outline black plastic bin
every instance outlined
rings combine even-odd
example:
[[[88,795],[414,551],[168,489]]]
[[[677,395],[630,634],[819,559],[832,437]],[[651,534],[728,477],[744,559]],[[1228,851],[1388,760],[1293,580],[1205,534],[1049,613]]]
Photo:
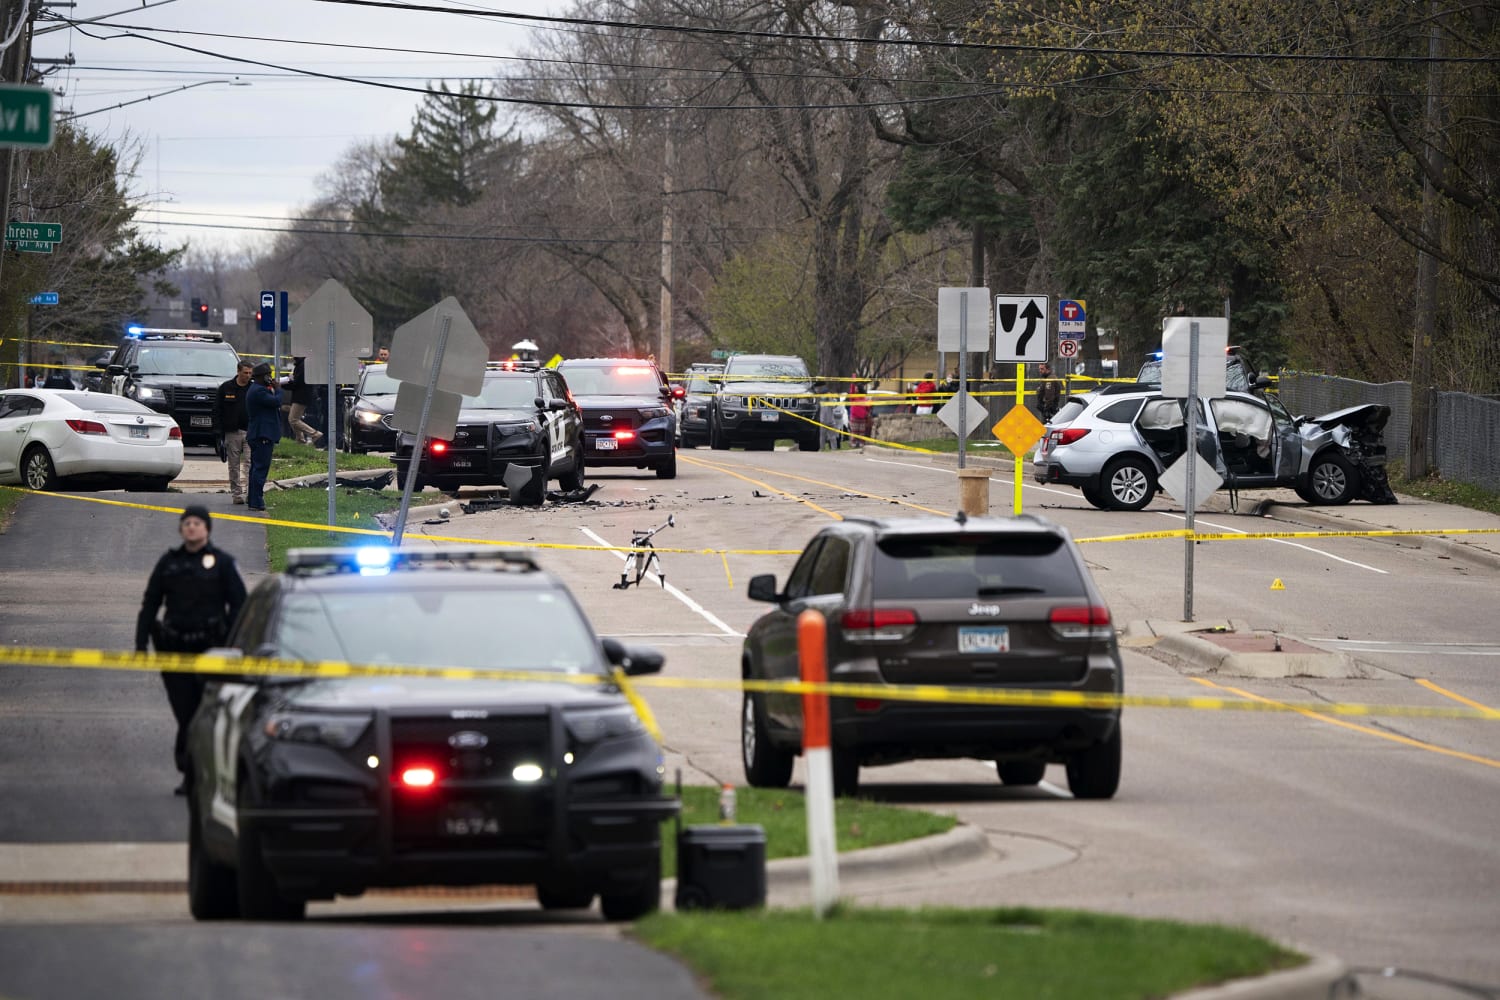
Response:
[[[764,828],[758,825],[699,825],[682,828],[677,835],[678,872],[675,905],[678,910],[709,908],[720,909],[744,909],[765,906],[767,892],[766,869],[766,840]]]

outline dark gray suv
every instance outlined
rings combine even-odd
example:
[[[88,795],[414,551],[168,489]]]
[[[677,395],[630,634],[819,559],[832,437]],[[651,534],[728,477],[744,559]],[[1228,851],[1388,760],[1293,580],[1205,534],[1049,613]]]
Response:
[[[892,686],[931,685],[1117,694],[1123,690],[1123,670],[1110,614],[1075,544],[1063,527],[1033,516],[965,519],[960,518],[849,519],[824,529],[809,542],[780,591],[772,575],[756,576],[749,583],[749,598],[776,606],[753,624],[744,643],[741,672],[746,680],[790,680],[798,677],[796,618],[807,609],[820,611],[828,618],[828,672],[832,681]],[[914,702],[876,698],[833,698],[830,708],[835,792],[843,796],[857,793],[860,767],[927,758],[968,757],[996,761],[999,778],[1008,785],[1035,785],[1049,762],[1063,762],[1075,798],[1110,799],[1117,789],[1121,765],[1120,711],[1111,709],[1043,708]],[[801,743],[802,707],[800,695],[746,692],[742,709],[742,755],[748,782],[756,787],[786,787]]]

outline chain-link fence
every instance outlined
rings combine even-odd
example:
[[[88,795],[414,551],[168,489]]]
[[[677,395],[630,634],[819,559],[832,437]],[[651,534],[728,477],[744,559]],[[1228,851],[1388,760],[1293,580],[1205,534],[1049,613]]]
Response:
[[[1440,474],[1447,480],[1467,483],[1500,493],[1500,400],[1464,393],[1434,392],[1434,413],[1430,425],[1429,453]],[[1411,392],[1409,382],[1370,383],[1337,377],[1284,371],[1279,378],[1278,393],[1291,413],[1312,416],[1365,403],[1379,403],[1391,406],[1392,414],[1383,434],[1390,461],[1406,461],[1411,412]]]

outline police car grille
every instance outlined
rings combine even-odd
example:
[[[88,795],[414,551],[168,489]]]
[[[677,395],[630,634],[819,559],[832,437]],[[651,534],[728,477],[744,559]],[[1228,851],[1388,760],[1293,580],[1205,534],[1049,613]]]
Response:
[[[586,410],[583,415],[585,429],[599,431],[609,431],[623,429],[634,429],[638,424],[639,412],[635,409],[616,409],[614,410]]]
[[[398,769],[413,763],[436,764],[443,775],[467,781],[501,779],[509,783],[513,769],[520,763],[546,764],[549,759],[549,719],[545,716],[497,716],[480,720],[455,720],[448,718],[393,718],[391,725],[393,759]]]

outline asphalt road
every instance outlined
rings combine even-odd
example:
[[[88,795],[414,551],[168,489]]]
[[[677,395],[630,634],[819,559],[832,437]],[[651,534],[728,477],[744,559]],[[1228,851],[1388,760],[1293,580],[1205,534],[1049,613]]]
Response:
[[[1058,905],[1239,924],[1364,965],[1400,965],[1500,983],[1499,843],[1494,834],[1500,791],[1500,729],[1489,723],[1134,710],[1127,712],[1125,782],[1113,802],[1073,803],[1059,766],[1034,790],[1002,789],[990,766],[968,761],[921,762],[865,771],[868,795],[955,814],[989,831],[1001,855],[995,864],[852,893],[871,902]],[[1128,691],[1146,693],[1454,706],[1453,696],[1500,706],[1500,619],[1493,614],[1498,573],[1421,550],[1361,539],[1205,543],[1196,547],[1195,616],[1315,638],[1360,658],[1365,676],[1346,680],[1193,678],[1136,650],[1126,650]],[[412,532],[581,545],[628,544],[631,530],[677,519],[656,543],[681,548],[797,549],[832,516],[950,511],[957,504],[954,473],[917,459],[889,455],[711,452],[683,451],[678,480],[604,473],[595,505],[495,510]],[[16,820],[0,811],[0,841],[181,839],[180,807],[170,798],[169,715],[154,677],[7,670],[0,677],[0,789],[18,788],[28,810]],[[28,499],[0,549],[0,601],[27,609],[0,619],[0,640],[125,647],[144,575],[175,526],[168,515],[84,510],[93,504]],[[541,558],[577,591],[601,632],[659,645],[668,655],[667,676],[736,677],[740,635],[761,610],[742,595],[753,573],[787,574],[793,556],[662,554],[669,586],[613,590],[622,563],[613,552],[546,550]],[[1089,543],[1086,554],[1118,622],[1182,617],[1182,541]],[[691,781],[740,781],[737,696],[730,692],[652,692],[671,755]],[[1139,514],[1096,512],[1074,491],[1026,487],[1026,509],[1060,520],[1079,538],[1181,527],[1181,513],[1160,500]],[[128,953],[142,917],[69,931],[111,953]],[[1252,532],[1276,525],[1227,511],[1220,495],[1198,525]],[[491,914],[503,942],[552,927]],[[125,910],[186,927],[180,900]],[[82,902],[48,917],[65,923],[108,919]],[[37,555],[61,538],[75,551],[62,569]],[[102,518],[120,516],[130,543],[99,537]],[[315,947],[288,953],[289,969],[317,965]],[[995,509],[1007,509],[1011,486],[998,474],[992,486]],[[248,933],[233,927],[194,929],[212,942]],[[472,917],[455,912],[437,926],[459,932]],[[44,719],[16,736],[11,721]],[[64,836],[70,822],[90,831]]]

